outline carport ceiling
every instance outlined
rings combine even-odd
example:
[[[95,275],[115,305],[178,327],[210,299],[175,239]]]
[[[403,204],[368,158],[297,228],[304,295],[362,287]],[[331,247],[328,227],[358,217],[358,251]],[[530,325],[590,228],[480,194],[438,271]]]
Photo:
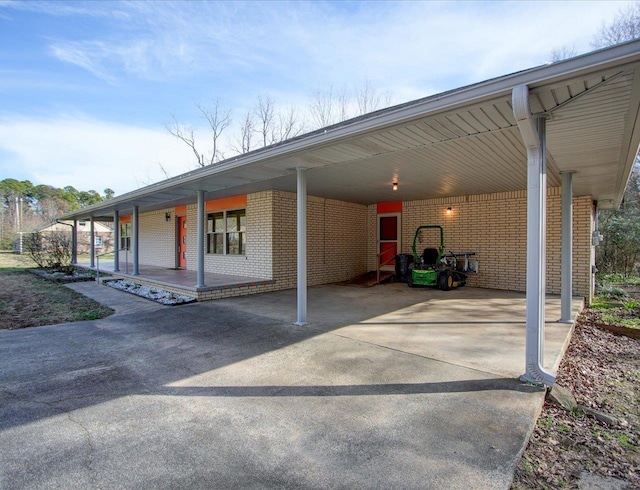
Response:
[[[512,87],[528,84],[531,95],[531,112],[547,117],[547,180],[549,186],[560,186],[560,171],[576,171],[573,181],[575,195],[591,195],[604,207],[613,207],[619,203],[634,162],[640,140],[639,122],[640,108],[640,40],[588,54],[569,60],[524,71],[376,112],[155,184],[66,216],[70,218],[103,217],[117,209],[125,215],[137,204],[142,211],[195,202],[196,190],[205,190],[207,200],[270,189],[296,191],[295,167],[308,168],[308,191],[310,195],[364,204],[511,191],[526,189],[527,157],[511,107]],[[398,191],[392,191],[392,182],[397,179]]]

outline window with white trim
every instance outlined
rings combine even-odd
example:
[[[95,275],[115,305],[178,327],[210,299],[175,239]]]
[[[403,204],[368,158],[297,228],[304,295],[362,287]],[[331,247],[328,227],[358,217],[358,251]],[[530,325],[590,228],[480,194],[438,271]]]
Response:
[[[207,219],[207,254],[234,255],[243,255],[246,251],[246,213],[245,209],[238,210],[222,211],[208,214]]]
[[[120,223],[120,250],[129,250],[131,247],[131,227],[132,227],[131,223]]]

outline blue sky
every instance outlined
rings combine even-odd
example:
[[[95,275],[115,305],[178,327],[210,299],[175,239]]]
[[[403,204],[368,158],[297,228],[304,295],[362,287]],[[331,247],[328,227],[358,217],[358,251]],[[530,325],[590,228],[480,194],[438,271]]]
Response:
[[[111,188],[120,194],[164,178],[161,167],[172,176],[195,168],[189,149],[169,135],[165,127],[172,115],[185,124],[193,126],[199,139],[207,135],[195,104],[207,104],[216,98],[232,110],[233,122],[223,135],[224,145],[230,146],[243,114],[250,110],[261,93],[271,96],[280,110],[295,105],[304,114],[313,91],[328,87],[362,87],[367,81],[379,91],[389,93],[392,103],[403,102],[549,62],[552,50],[567,45],[579,53],[590,51],[593,35],[630,2],[460,2],[143,2],[49,2],[0,0],[0,178],[30,179],[34,184],[72,185],[82,190]]]

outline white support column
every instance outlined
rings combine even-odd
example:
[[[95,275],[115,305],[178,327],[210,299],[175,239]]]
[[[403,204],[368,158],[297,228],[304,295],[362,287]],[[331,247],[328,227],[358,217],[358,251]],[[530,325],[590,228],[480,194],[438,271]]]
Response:
[[[90,244],[90,267],[93,268],[95,267],[95,232],[94,221],[93,217],[90,217],[90,240],[89,238]]]
[[[307,324],[307,193],[306,168],[297,168],[297,320],[294,325],[303,326]]]
[[[205,219],[205,191],[199,190],[197,193],[197,221],[196,225],[197,229],[197,287],[201,288],[205,286],[204,277],[204,232],[206,224]]]
[[[139,276],[139,209],[138,205],[133,207],[132,222],[132,239],[133,271],[132,276]]]
[[[119,211],[115,210],[114,213],[114,272],[120,272],[119,265],[119,258],[120,232],[119,215]]]
[[[544,344],[546,284],[546,261],[545,257],[546,245],[546,122],[543,117],[535,117],[531,114],[529,102],[529,91],[526,85],[513,88],[512,101],[514,114],[527,151],[527,259],[526,292],[526,372],[520,379],[533,383],[553,386],[556,377],[543,369],[544,356]]]
[[[573,234],[572,230],[573,220],[573,213],[572,200],[573,196],[572,185],[572,181],[573,171],[561,172],[562,180],[562,221],[561,228],[562,232],[561,239],[561,317],[558,322],[572,324],[572,264]]]
[[[72,235],[71,245],[72,247],[72,263],[75,264],[77,263],[77,248],[78,220],[73,220]]]

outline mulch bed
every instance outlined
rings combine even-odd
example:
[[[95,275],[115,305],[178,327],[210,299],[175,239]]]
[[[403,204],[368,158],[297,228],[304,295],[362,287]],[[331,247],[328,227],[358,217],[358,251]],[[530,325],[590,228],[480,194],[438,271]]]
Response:
[[[518,467],[512,489],[563,488],[581,488],[580,482],[590,475],[606,478],[610,485],[616,484],[622,486],[612,488],[640,488],[640,340],[612,333],[596,326],[600,317],[594,312],[587,309],[577,322],[571,342],[560,367],[556,383],[572,392],[578,404],[613,417],[614,421],[608,424],[580,410],[570,412],[546,401],[532,436]]]
[[[74,269],[69,273],[56,270],[44,269],[29,269],[29,272],[52,282],[65,284],[69,283],[91,281],[95,280],[95,274],[92,274],[82,269]]]

